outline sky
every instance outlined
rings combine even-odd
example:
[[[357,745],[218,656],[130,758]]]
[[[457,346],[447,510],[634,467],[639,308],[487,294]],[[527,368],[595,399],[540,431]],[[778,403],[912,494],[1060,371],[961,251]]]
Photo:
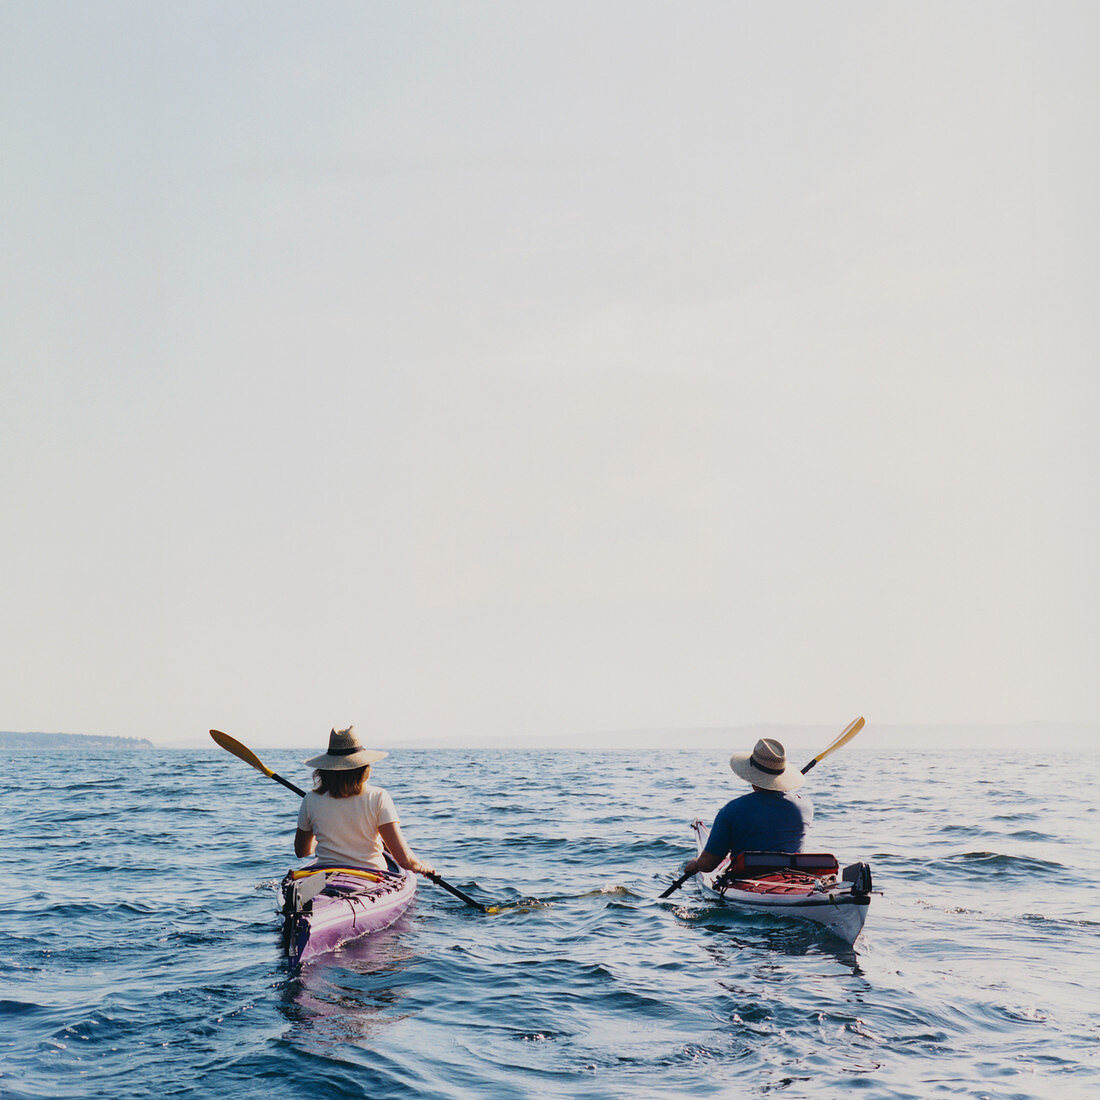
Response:
[[[1100,441],[1100,141],[1100,11],[1094,3],[492,3],[10,2],[0,7],[0,727],[185,740],[214,727],[269,745],[311,743],[350,721],[372,742],[507,740],[766,723],[806,725],[1051,722],[1100,721]]]

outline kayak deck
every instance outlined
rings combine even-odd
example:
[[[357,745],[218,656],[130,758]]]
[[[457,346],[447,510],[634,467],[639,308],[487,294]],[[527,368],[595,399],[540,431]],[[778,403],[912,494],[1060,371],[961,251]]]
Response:
[[[796,853],[751,852],[740,854],[734,864],[727,856],[714,871],[696,874],[696,880],[703,896],[749,910],[809,920],[824,927],[851,945],[861,933],[867,915],[871,888],[870,871],[866,864],[856,864],[844,870],[842,878],[835,856],[824,853]],[[702,852],[709,836],[709,828],[701,819],[692,823],[698,852]]]
[[[344,942],[374,933],[390,926],[408,907],[416,893],[416,877],[391,862],[391,869],[340,867],[307,868],[288,872],[280,887],[280,910],[283,918],[282,951],[293,967],[317,956],[333,950]]]

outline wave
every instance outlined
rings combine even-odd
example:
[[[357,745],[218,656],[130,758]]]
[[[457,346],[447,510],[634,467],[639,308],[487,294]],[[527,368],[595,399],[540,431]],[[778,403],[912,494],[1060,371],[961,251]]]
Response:
[[[28,1016],[38,1014],[48,1010],[46,1006],[33,1002],[3,998],[0,1002],[0,1016],[15,1017]]]
[[[1013,874],[1034,875],[1064,874],[1070,869],[1064,864],[1031,856],[1007,854],[984,851],[974,851],[943,857],[931,861],[926,865],[930,871],[939,868],[953,869],[958,868],[975,868],[985,871],[995,871]]]

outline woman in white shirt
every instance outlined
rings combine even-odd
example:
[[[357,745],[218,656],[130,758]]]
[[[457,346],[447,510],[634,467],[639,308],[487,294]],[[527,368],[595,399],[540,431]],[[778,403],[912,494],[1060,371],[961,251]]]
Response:
[[[384,789],[367,784],[371,764],[385,757],[389,753],[363,748],[352,727],[342,730],[331,730],[328,752],[304,762],[315,770],[315,786],[302,800],[295,838],[295,853],[300,859],[313,855],[317,866],[347,866],[385,870],[387,866],[383,846],[401,867],[420,874],[430,874],[435,870],[417,859],[405,843],[392,799]]]

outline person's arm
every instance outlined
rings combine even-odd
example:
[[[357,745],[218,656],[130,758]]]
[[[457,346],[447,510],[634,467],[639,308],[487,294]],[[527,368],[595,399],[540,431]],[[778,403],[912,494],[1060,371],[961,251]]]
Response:
[[[315,837],[312,831],[299,828],[296,830],[294,846],[295,854],[298,858],[305,858],[313,854],[316,846]]]
[[[705,850],[694,859],[688,861],[684,866],[684,873],[692,875],[701,872],[706,873],[715,870],[721,862],[723,858]]]
[[[701,872],[705,873],[715,870],[730,851],[730,837],[733,811],[728,803],[716,816],[703,851],[694,859],[688,861],[684,868],[684,873],[695,874]]]
[[[415,873],[422,874],[434,873],[434,868],[422,862],[416,858],[408,847],[401,832],[399,823],[395,821],[379,825],[379,832],[386,848],[400,866]]]
[[[312,817],[310,811],[311,804],[314,798],[313,791],[303,796],[297,815],[296,830],[294,845],[295,855],[299,858],[305,858],[313,854],[316,844]]]

